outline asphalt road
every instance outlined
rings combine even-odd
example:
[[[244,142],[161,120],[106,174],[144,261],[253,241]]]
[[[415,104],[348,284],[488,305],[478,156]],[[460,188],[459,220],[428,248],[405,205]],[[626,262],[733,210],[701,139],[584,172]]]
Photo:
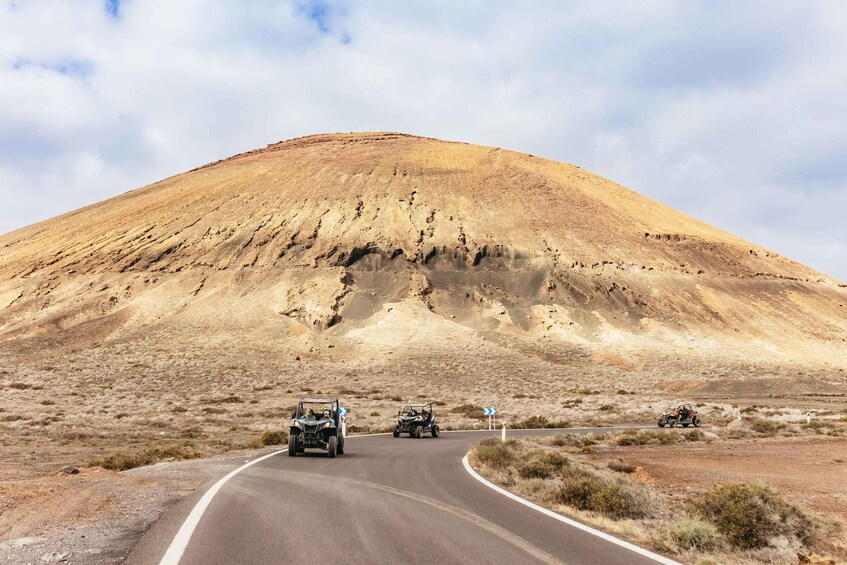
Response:
[[[329,460],[324,452],[310,451],[293,458],[282,452],[241,471],[224,484],[202,516],[180,560],[181,565],[303,563],[496,563],[641,564],[655,561],[556,520],[493,491],[466,473],[461,461],[471,445],[491,432],[445,432],[438,438],[394,438],[389,435],[347,438],[344,455]],[[158,563],[200,495],[173,506],[142,538],[127,559],[130,564]],[[509,432],[515,436],[552,432]]]

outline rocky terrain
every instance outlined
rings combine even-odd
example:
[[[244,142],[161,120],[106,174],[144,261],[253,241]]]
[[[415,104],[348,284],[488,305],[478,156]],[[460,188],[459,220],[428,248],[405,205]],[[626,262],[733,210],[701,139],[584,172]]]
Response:
[[[481,425],[480,407],[497,405],[507,422],[534,414],[575,423],[652,423],[656,411],[672,399],[710,401],[724,417],[734,405],[766,404],[802,412],[841,413],[847,396],[847,284],[666,207],[578,167],[511,151],[392,133],[313,135],[238,155],[0,237],[0,493],[6,517],[43,478],[65,465],[85,466],[104,457],[163,449],[198,457],[254,445],[263,431],[283,428],[292,404],[301,393],[337,393],[351,410],[351,429],[366,431],[387,429],[399,402],[422,397],[437,402],[448,428]]]

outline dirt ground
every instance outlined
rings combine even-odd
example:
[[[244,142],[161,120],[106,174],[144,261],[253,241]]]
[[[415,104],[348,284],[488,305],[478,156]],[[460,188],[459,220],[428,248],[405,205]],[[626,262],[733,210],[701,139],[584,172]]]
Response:
[[[752,483],[769,486],[794,501],[820,515],[838,517],[847,525],[847,437],[816,437],[771,438],[703,444],[699,442],[678,445],[626,447],[619,448],[618,457],[643,469],[638,474],[639,479],[673,491],[690,489],[704,490],[717,483]]]
[[[81,468],[78,474],[54,473],[36,478],[0,481],[0,563],[48,563],[55,562],[94,565],[121,562],[142,533],[173,503],[249,459],[269,452],[274,448],[264,448],[230,453],[226,455],[198,460],[165,462],[118,473],[100,468]]]

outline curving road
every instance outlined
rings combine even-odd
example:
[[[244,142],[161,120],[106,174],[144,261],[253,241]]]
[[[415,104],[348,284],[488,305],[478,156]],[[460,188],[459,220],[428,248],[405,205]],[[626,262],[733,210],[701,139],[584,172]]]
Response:
[[[655,559],[637,553],[556,520],[488,488],[466,472],[461,461],[471,444],[492,432],[444,432],[440,438],[396,438],[386,435],[347,438],[344,455],[332,460],[317,451],[291,458],[284,453],[264,459],[234,475],[217,493],[198,522],[179,563],[183,565],[253,563],[457,563],[478,562],[512,564],[518,563],[623,564],[657,563]],[[159,563],[198,497],[178,503],[141,539],[128,558],[130,564]],[[514,432],[510,435],[551,434],[551,430]],[[606,430],[568,430],[578,434]]]

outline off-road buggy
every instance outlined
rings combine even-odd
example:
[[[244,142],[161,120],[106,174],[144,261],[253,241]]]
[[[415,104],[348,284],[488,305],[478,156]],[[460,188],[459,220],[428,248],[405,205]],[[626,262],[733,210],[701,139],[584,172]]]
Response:
[[[337,399],[323,398],[304,398],[299,401],[296,409],[292,415],[292,422],[290,429],[288,455],[293,457],[302,452],[307,448],[316,448],[326,450],[329,457],[333,458],[344,453],[344,438],[341,432],[341,418]]]
[[[692,425],[699,428],[701,424],[697,411],[692,408],[691,404],[682,404],[675,408],[670,408],[661,415],[658,421],[658,426],[663,427],[667,426],[672,427],[679,425],[686,427]]]
[[[412,437],[421,438],[424,433],[431,433],[432,437],[437,438],[441,432],[436,422],[436,417],[432,409],[432,403],[413,403],[405,406],[402,410],[398,412],[398,420],[393,432],[394,438],[399,437],[401,433],[407,433]]]

